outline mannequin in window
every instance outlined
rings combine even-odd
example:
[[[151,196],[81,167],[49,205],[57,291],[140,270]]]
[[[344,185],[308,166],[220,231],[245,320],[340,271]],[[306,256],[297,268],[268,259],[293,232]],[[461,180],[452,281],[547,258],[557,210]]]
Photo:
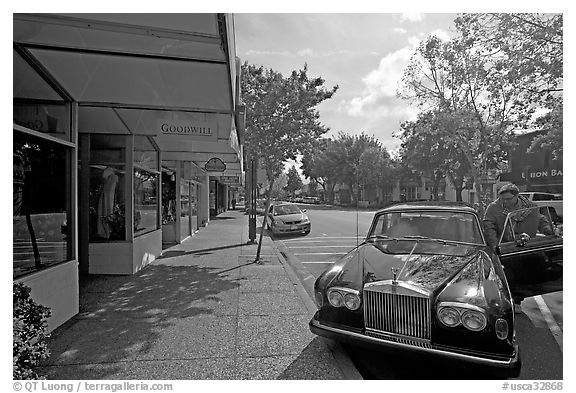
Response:
[[[98,205],[98,217],[99,217],[97,229],[98,235],[103,238],[109,238],[111,233],[111,228],[109,223],[107,220],[108,216],[113,213],[116,186],[118,181],[118,177],[112,168],[108,167],[103,170],[102,176],[103,184],[102,191],[99,198]]]

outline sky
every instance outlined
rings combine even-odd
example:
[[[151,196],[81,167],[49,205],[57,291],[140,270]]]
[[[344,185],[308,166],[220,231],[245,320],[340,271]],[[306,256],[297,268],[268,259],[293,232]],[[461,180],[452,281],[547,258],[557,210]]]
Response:
[[[453,21],[458,14],[442,13],[344,13],[337,14],[317,13],[235,13],[236,51],[241,61],[276,70],[287,76],[294,70],[302,69],[307,64],[309,77],[322,77],[325,81],[324,86],[329,89],[336,85],[340,86],[335,95],[318,106],[321,123],[330,128],[329,136],[335,136],[341,131],[351,134],[363,133],[376,136],[388,150],[393,151],[399,147],[401,141],[393,135],[399,131],[401,122],[416,119],[417,109],[406,101],[396,97],[397,87],[403,72],[420,41],[432,34],[446,40],[455,34]]]

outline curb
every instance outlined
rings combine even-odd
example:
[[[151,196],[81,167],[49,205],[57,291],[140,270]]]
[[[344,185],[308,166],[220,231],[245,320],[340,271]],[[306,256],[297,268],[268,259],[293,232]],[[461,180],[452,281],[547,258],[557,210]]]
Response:
[[[363,380],[363,378],[347,354],[338,342],[326,338],[322,338],[322,341],[328,350],[332,355],[345,380]],[[305,288],[306,282],[302,282],[292,266],[284,257],[277,247],[274,241],[270,239],[272,245],[272,249],[283,266],[301,299],[302,299],[309,313],[312,315],[318,310],[310,295]]]

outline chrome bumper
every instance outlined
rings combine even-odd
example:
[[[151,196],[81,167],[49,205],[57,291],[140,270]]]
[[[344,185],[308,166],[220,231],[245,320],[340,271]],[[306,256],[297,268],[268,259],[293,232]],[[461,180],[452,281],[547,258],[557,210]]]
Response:
[[[497,369],[508,370],[511,376],[517,376],[520,371],[521,363],[518,351],[518,346],[515,344],[514,355],[510,358],[501,360],[475,356],[450,351],[426,346],[419,346],[398,342],[391,341],[321,324],[318,320],[316,313],[309,323],[309,327],[312,333],[321,336],[337,340],[342,340],[352,342],[358,342],[375,346],[406,351],[411,351],[445,358],[479,365]]]

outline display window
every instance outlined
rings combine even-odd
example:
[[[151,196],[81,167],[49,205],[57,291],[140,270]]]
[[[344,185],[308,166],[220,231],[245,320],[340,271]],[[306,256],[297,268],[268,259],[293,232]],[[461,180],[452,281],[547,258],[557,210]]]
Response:
[[[92,134],[90,141],[90,176],[89,199],[89,230],[90,242],[111,241],[126,241],[126,223],[125,160],[125,136]]]
[[[191,219],[190,190],[190,182],[181,178],[180,185],[180,202],[181,206],[180,211],[180,234],[181,240],[191,235]]]
[[[133,174],[134,216],[133,223],[135,236],[141,235],[155,230],[160,229],[158,192],[159,190],[159,180],[160,174],[158,166],[158,153],[148,138],[144,136],[134,136],[134,170]]]
[[[69,175],[71,168],[70,162],[72,148],[54,141],[14,130],[13,148],[13,278],[72,259],[72,243],[73,235],[71,229],[71,188]]]

